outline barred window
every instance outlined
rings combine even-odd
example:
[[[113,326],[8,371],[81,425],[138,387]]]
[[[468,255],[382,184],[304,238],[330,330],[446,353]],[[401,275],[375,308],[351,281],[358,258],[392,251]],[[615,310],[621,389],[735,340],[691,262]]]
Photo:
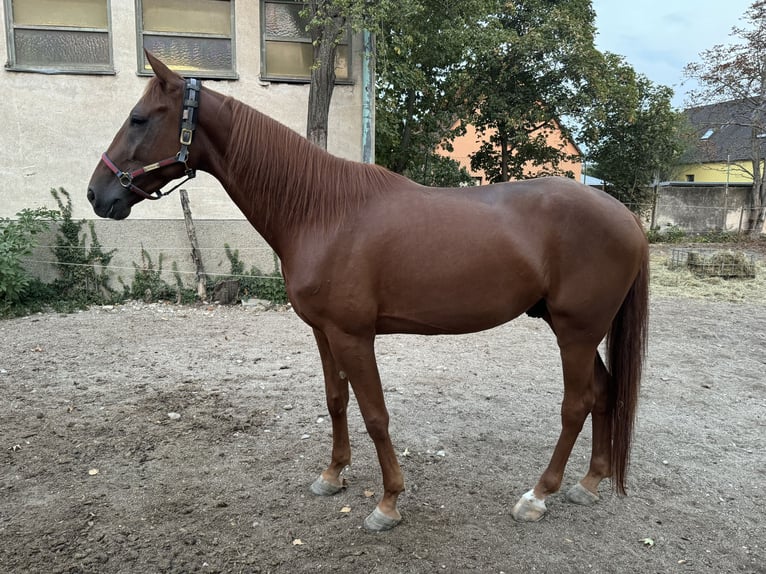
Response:
[[[313,62],[313,47],[307,31],[307,20],[301,17],[301,12],[305,6],[304,2],[297,0],[261,0],[262,40],[262,78],[270,80],[305,82],[309,81]],[[335,65],[336,77],[339,82],[350,81],[350,41],[348,33],[342,43],[338,46]]]
[[[12,70],[51,73],[113,73],[109,6],[107,0],[5,0],[8,52],[8,68]]]
[[[171,68],[183,75],[213,78],[236,78],[234,46],[234,0],[137,0],[139,74],[151,74],[151,69],[142,48],[151,52]]]

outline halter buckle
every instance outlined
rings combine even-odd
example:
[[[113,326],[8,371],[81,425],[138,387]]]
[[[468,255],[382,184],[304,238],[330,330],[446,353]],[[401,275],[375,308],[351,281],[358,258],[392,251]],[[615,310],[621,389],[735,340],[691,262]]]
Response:
[[[179,140],[181,144],[187,146],[191,145],[193,137],[193,130],[189,128],[182,128],[180,134]]]

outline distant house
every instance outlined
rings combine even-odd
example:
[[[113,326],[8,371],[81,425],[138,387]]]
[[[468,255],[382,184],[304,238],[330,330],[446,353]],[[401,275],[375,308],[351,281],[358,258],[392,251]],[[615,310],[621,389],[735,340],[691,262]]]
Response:
[[[685,113],[693,134],[694,144],[682,159],[677,171],[680,181],[708,183],[712,182],[752,183],[751,139],[752,129],[752,105],[742,100],[735,100],[686,109]],[[766,127],[760,137],[764,138],[766,152]]]
[[[490,137],[490,133],[480,137],[475,127],[469,124],[464,135],[456,137],[452,143],[453,151],[449,151],[439,148],[435,151],[440,155],[453,159],[468,171],[478,185],[490,183],[484,171],[472,170],[470,156],[479,149],[484,139]],[[575,143],[568,137],[564,133],[557,124],[555,129],[547,134],[548,145],[561,149],[569,156],[581,157],[582,153]],[[575,180],[581,181],[582,171],[582,165],[579,159],[575,161],[562,161],[559,165],[559,171],[571,171]],[[552,168],[544,166],[530,166],[524,171],[528,177],[532,177],[550,172]],[[453,129],[459,126],[459,121],[453,125]]]

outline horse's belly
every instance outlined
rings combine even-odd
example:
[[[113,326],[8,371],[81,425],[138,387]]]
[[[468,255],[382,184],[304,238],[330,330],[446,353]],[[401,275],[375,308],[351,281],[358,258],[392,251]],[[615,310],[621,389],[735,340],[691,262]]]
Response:
[[[470,286],[464,284],[443,285],[433,290],[420,290],[411,285],[409,292],[395,298],[381,297],[375,330],[379,333],[444,334],[455,334],[475,332],[485,330],[507,322],[525,312],[542,298],[540,290],[533,285],[528,285],[523,288],[499,290],[476,282]]]

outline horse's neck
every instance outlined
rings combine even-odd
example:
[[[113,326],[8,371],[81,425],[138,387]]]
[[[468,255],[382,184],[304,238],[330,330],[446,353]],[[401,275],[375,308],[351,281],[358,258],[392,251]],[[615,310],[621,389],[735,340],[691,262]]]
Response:
[[[244,131],[238,123],[257,120],[277,132],[290,139],[289,130],[254,109],[241,107],[235,115],[236,102],[209,89],[206,109],[200,113],[200,122],[206,134],[204,170],[208,171],[220,181],[230,197],[254,227],[279,254],[287,234],[284,223],[280,217],[283,207],[295,192],[307,186],[304,170],[297,168],[291,153],[277,153],[273,148],[272,134],[250,133],[246,142],[236,139]],[[246,146],[234,151],[231,146]],[[295,141],[300,142],[301,138],[295,134]]]

